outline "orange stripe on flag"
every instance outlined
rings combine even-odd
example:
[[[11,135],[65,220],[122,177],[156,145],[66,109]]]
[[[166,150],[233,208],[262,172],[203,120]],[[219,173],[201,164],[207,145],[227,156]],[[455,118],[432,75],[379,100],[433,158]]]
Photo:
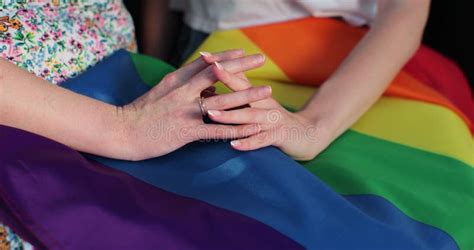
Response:
[[[319,86],[332,74],[366,32],[365,28],[352,27],[341,21],[330,19],[305,18],[293,21],[275,24],[246,28],[241,31],[258,46],[263,52],[267,54],[290,79],[296,83],[306,85]],[[432,88],[419,81],[406,72],[401,71],[389,86],[384,95],[405,98],[427,102],[443,106],[456,112],[471,129],[472,124],[465,114],[461,111],[448,99]]]

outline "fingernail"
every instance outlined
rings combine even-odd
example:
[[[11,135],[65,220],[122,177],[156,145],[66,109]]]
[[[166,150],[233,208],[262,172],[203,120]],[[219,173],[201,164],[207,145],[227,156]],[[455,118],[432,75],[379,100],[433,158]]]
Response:
[[[224,70],[223,66],[218,62],[217,61],[215,62],[214,63],[219,70]]]
[[[272,89],[271,86],[265,86],[265,90],[267,91],[271,94],[272,93]]]
[[[259,61],[261,62],[265,62],[266,58],[264,54],[259,54]]]
[[[240,146],[242,144],[238,141],[231,141],[230,144],[234,147]]]
[[[221,112],[216,110],[208,110],[208,114],[212,116],[217,116],[221,115]]]
[[[208,52],[203,51],[198,53],[201,53],[199,54],[205,57],[209,57],[213,55],[212,54]]]

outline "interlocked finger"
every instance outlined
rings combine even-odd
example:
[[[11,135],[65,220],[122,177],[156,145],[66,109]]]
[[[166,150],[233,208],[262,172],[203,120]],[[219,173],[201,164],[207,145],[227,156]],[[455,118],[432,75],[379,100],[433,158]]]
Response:
[[[207,110],[224,110],[238,107],[254,102],[265,99],[271,96],[271,88],[268,86],[263,86],[259,87],[255,87],[248,89],[236,92],[226,94],[218,95],[204,99],[203,103]]]

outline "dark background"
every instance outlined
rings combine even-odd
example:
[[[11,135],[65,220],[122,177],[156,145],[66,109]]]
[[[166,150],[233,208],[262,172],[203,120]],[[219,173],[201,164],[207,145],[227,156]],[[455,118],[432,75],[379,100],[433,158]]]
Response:
[[[472,24],[474,25],[472,9],[468,7],[470,1],[463,0],[449,1],[432,0],[430,14],[428,22],[423,39],[423,43],[447,56],[456,62],[463,70],[471,86],[472,91],[474,88],[474,67],[472,60],[474,54],[473,50],[474,44],[474,28]],[[140,39],[142,30],[142,25],[140,18],[142,0],[125,0],[126,5],[133,17],[135,22],[139,48],[141,43]]]

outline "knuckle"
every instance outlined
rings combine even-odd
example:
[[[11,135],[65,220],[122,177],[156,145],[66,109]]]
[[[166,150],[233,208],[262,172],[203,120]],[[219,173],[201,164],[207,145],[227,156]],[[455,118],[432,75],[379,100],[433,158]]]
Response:
[[[180,108],[178,109],[173,112],[175,116],[177,119],[181,119],[187,117],[187,111],[183,109]]]
[[[214,102],[217,107],[224,107],[226,106],[228,102],[226,98],[221,96],[216,97],[214,98]]]
[[[205,70],[203,71],[202,72],[203,76],[207,78],[212,78],[214,77],[214,73],[212,69],[213,68],[213,64],[212,64],[208,66],[207,66]]]
[[[176,81],[177,79],[177,73],[175,72],[171,72],[173,73],[169,73],[163,78],[163,82],[166,83],[171,83]]]
[[[259,129],[258,125],[247,125],[243,127],[241,132],[242,134],[242,136],[249,136],[253,135],[257,133]]]
[[[255,139],[256,143],[261,144],[263,144],[268,138],[267,134],[265,133],[261,133],[259,134],[255,137]]]
[[[239,67],[237,71],[242,71],[245,67],[245,63],[243,59],[237,59],[237,66]]]
[[[212,69],[212,65],[208,66],[207,67],[207,68],[200,72],[197,77],[199,80],[199,82],[206,82],[206,84],[208,84],[215,81],[217,77],[214,73]]]
[[[250,120],[252,121],[256,121],[259,115],[259,112],[258,111],[253,109],[249,109],[248,114]]]
[[[254,89],[250,89],[245,92],[245,97],[247,101],[255,100],[258,96],[258,90]]]

